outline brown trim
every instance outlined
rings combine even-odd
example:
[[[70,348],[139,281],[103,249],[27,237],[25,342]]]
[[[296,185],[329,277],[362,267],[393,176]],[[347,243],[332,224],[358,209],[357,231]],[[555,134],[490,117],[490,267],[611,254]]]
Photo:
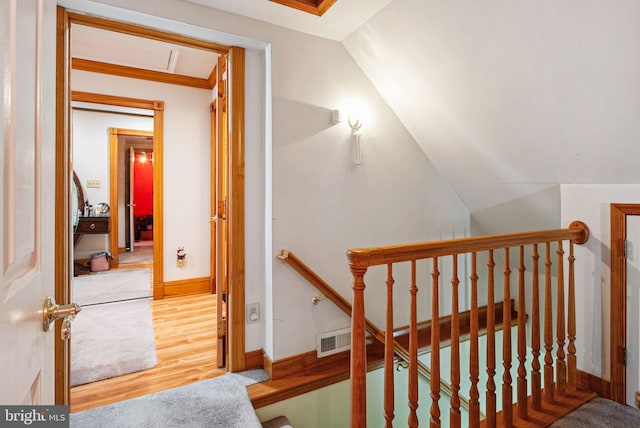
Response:
[[[348,371],[350,354],[349,351],[346,351],[320,358],[317,357],[317,351],[313,350],[305,353],[292,356],[272,362],[270,376],[272,380],[276,380],[287,377],[299,375],[311,375],[324,370],[330,367],[344,366],[344,370]]]
[[[249,370],[254,369],[263,368],[265,354],[263,350],[259,348],[259,350],[250,351],[245,354],[245,370]]]
[[[179,85],[203,89],[212,89],[209,79],[200,78],[150,70],[89,60],[78,58],[72,58],[72,68],[76,70],[120,76],[129,78],[140,79],[170,84]]]
[[[580,389],[584,389],[595,392],[601,397],[611,399],[611,383],[606,380],[589,373],[585,372],[581,370],[577,370],[577,385]]]
[[[229,47],[180,35],[166,32],[123,22],[114,21],[107,19],[93,16],[70,12],[68,13],[69,21],[73,24],[88,26],[141,37],[205,50],[223,54],[229,52]]]
[[[263,356],[263,369],[272,380],[273,378],[272,376],[273,372],[273,362],[269,356],[264,351]]]
[[[244,172],[244,130],[245,92],[244,87],[245,75],[245,52],[243,48],[233,47],[229,50],[230,78],[230,98],[231,117],[229,141],[229,150],[230,162],[228,222],[229,238],[229,303],[230,326],[228,370],[232,372],[244,371],[245,340],[245,316],[244,312],[245,296],[245,214],[244,199],[245,195]]]
[[[163,297],[167,298],[185,295],[199,294],[206,293],[210,293],[210,277],[200,277],[202,278],[197,278],[169,281],[162,283],[163,291]],[[158,284],[154,284],[154,290],[156,285]]]
[[[164,241],[163,237],[164,225],[164,206],[163,202],[164,188],[164,103],[161,101],[153,101],[154,119],[154,138],[153,142],[154,174],[153,220],[154,224],[153,231],[153,239],[154,243],[153,248],[153,285],[154,299],[162,299],[164,296]]]
[[[318,16],[322,16],[337,0],[270,0],[270,1]]]
[[[94,103],[99,104],[130,107],[135,108],[153,110],[155,105],[154,101],[132,98],[109,95],[77,91],[71,91],[71,101]]]
[[[624,362],[624,351],[626,344],[626,260],[624,252],[624,241],[626,237],[626,215],[640,215],[640,204],[611,204],[610,219],[611,242],[610,246],[611,258],[610,262],[611,270],[610,276],[611,288],[610,304],[611,316],[611,324],[610,328],[611,342],[611,399],[626,405],[626,368]]]
[[[164,108],[164,101],[148,100],[77,91],[71,91],[71,101],[84,102],[153,110],[154,114],[153,148],[154,154],[154,196],[153,200],[154,218],[154,261],[153,265],[154,299],[160,299],[164,298],[163,287],[163,246],[162,233],[164,224],[163,217],[163,205],[162,201],[163,189],[163,172],[164,120],[163,116]],[[111,192],[110,205],[117,208],[117,163],[112,161],[117,158],[117,135],[110,135],[111,178],[110,185],[116,192]],[[117,209],[111,209],[112,225],[116,232],[110,235],[111,252],[114,257],[113,262],[114,267],[118,267],[119,259],[117,250],[118,245],[116,225],[118,218]],[[134,133],[130,135],[147,135],[147,131],[124,130],[122,131]],[[118,128],[113,128],[118,133]],[[115,150],[114,147],[114,136],[115,138]]]
[[[209,88],[213,89],[216,86],[217,82],[217,63],[213,68],[210,74],[206,80],[207,80],[209,87]]]
[[[69,126],[68,78],[69,24],[65,9],[58,6],[57,11],[56,38],[56,108],[55,179],[55,265],[55,298],[58,304],[70,304],[70,289],[71,275],[70,266],[71,253],[70,196],[71,163],[69,146],[66,139],[68,134]],[[55,405],[69,405],[70,375],[70,364],[69,341],[58,340],[60,333],[61,323],[57,323],[55,335]]]
[[[274,403],[342,381],[349,379],[350,351],[343,352],[318,359],[315,351],[305,353],[272,362],[265,354],[264,369],[271,378],[271,380],[247,387],[250,397],[255,408],[263,407]],[[377,342],[372,342],[367,345],[367,370],[371,371],[383,367],[384,347]]]

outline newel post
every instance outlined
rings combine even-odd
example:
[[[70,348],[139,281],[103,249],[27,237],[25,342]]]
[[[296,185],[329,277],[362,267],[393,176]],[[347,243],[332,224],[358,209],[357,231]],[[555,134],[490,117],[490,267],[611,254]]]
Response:
[[[366,355],[364,289],[365,289],[364,276],[368,268],[359,264],[356,256],[349,251],[350,267],[353,277],[353,300],[351,320],[351,359],[350,366],[351,388],[351,428],[366,428],[366,376],[367,370]]]

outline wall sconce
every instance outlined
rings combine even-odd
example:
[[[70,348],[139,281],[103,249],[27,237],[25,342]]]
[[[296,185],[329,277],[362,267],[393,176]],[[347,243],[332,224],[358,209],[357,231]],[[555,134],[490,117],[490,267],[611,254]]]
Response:
[[[348,122],[351,128],[355,147],[355,155],[354,164],[359,165],[361,164],[362,157],[361,150],[361,141],[360,141],[362,133],[361,134],[360,130],[363,124],[362,120],[356,115],[349,115]]]

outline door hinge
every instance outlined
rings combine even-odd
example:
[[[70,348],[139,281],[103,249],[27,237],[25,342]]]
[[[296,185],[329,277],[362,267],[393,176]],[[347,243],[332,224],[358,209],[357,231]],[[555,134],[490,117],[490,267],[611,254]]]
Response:
[[[217,326],[218,333],[217,331],[218,337],[224,337],[226,336],[227,328],[227,320],[228,319],[224,318],[218,322],[218,328]]]
[[[628,254],[628,240],[626,239],[624,239],[623,244],[624,255],[625,257],[626,258]]]
[[[623,352],[624,366],[627,366],[627,348],[623,348]]]
[[[221,200],[219,201],[218,202],[218,218],[223,219],[221,220],[226,220],[227,214],[227,205],[226,200]]]

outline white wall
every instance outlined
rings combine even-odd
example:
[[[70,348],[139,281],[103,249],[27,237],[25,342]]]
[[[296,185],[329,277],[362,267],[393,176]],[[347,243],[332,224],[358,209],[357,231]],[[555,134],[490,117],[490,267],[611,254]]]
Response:
[[[210,276],[210,225],[208,220],[210,216],[210,130],[209,105],[212,91],[179,86],[73,70],[71,78],[72,90],[144,99],[164,101],[164,192],[163,196],[164,212],[164,280],[169,281]],[[184,246],[187,253],[187,263],[185,268],[176,268],[175,253],[178,246]],[[105,158],[108,165],[108,150]]]
[[[313,307],[310,299],[318,292],[274,256],[282,249],[294,251],[342,294],[351,300],[351,279],[345,254],[348,248],[409,242],[466,235],[469,229],[469,215],[466,209],[340,43],[302,34],[264,23],[174,0],[165,1],[162,8],[147,3],[118,0],[103,0],[106,3],[226,32],[218,41],[224,42],[237,35],[236,43],[242,46],[257,46],[250,38],[267,42],[271,45],[257,52],[271,52],[271,57],[248,59],[246,70],[255,94],[247,93],[248,114],[257,121],[247,120],[246,141],[247,182],[247,198],[260,197],[260,201],[252,201],[247,212],[247,301],[270,298],[263,306],[266,319],[248,329],[247,350],[263,347],[273,360],[315,349],[315,334],[349,325],[349,319],[327,302]],[[363,165],[353,165],[353,149],[348,124],[331,124],[331,110],[345,107],[353,99],[363,103],[369,111],[363,130]],[[218,36],[200,29],[129,14],[115,13],[104,8],[103,13],[169,29],[215,41]],[[366,303],[376,311],[368,315],[380,323],[379,300],[372,285]],[[263,241],[272,231],[272,242]],[[81,1],[64,1],[76,5],[86,3]],[[272,96],[263,100],[260,91]],[[271,64],[271,70],[264,70],[265,64]],[[269,267],[259,261],[268,259]],[[272,212],[264,211],[272,203]],[[268,117],[272,106],[272,122]]]
[[[109,128],[119,128],[152,131],[154,118],[74,109],[72,115],[73,167],[81,183],[85,199],[94,206],[101,202],[110,203],[110,180],[109,149],[110,145]],[[106,251],[110,249],[108,233],[103,235],[83,235],[74,248],[74,258],[88,258],[91,253],[99,251]],[[100,180],[100,188],[87,188],[86,181],[95,179]]]
[[[611,305],[610,294],[611,290],[610,277],[610,203],[640,203],[640,185],[572,185],[561,185],[562,205],[562,225],[566,228],[573,220],[581,220],[588,225],[590,233],[589,241],[584,246],[576,246],[575,252],[576,260],[576,286],[577,348],[579,368],[595,375],[610,380],[610,323]]]
[[[474,232],[489,233],[556,227],[559,220],[559,185],[565,183],[639,183],[640,175],[636,162],[640,154],[640,57],[637,46],[640,35],[640,2],[633,0],[606,2],[596,0],[572,1],[454,1],[395,0],[344,40],[344,44],[409,131],[471,211]]]

